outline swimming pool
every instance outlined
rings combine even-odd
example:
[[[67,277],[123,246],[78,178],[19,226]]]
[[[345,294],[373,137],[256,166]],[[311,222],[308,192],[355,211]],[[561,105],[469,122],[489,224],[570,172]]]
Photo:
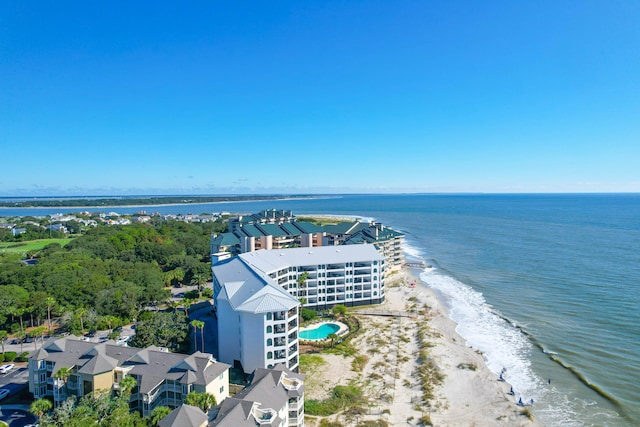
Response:
[[[312,340],[320,340],[325,339],[331,334],[337,333],[340,329],[340,325],[333,323],[324,323],[319,326],[315,328],[311,329],[303,330],[299,332],[299,337],[303,339]]]

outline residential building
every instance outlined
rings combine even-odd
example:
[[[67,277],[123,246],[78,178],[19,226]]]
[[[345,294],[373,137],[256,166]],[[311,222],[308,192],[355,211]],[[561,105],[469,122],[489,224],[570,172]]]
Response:
[[[348,221],[330,225],[320,226],[309,222],[297,221],[291,211],[284,211],[266,210],[257,214],[240,216],[229,220],[229,233],[212,234],[210,241],[211,254],[226,252],[237,254],[263,250],[303,247],[337,246],[337,245],[370,243],[374,245],[385,258],[385,264],[388,271],[400,269],[404,263],[403,244],[404,234],[376,222]]]
[[[218,356],[221,361],[241,367],[247,374],[258,368],[270,368],[279,363],[285,363],[288,368],[294,371],[298,368],[298,313],[299,301],[266,275],[254,270],[239,257],[234,257],[218,263],[212,266],[215,306],[218,323]]]
[[[209,419],[208,415],[199,408],[194,406],[184,404],[175,409],[159,421],[158,427],[207,427]]]
[[[149,415],[154,408],[160,406],[178,407],[182,404],[186,395],[191,392],[205,392],[213,395],[219,403],[229,396],[229,364],[217,362],[209,353],[197,352],[191,355],[161,351],[158,347],[139,348],[119,346],[113,340],[98,344],[80,340],[74,336],[48,340],[43,346],[30,355],[28,367],[29,375],[29,391],[37,398],[51,396],[55,402],[62,402],[71,394],[79,397],[97,390],[119,390],[121,380],[128,375],[137,380],[137,385],[131,392],[131,407],[140,411],[144,417]],[[54,376],[62,367],[71,368],[71,374],[65,381]]]
[[[249,379],[250,383],[241,391],[232,397],[230,397],[206,414],[197,407],[183,405],[173,411],[159,422],[159,427],[252,427],[257,426],[304,427],[304,376],[288,370],[284,365],[280,364],[272,369],[256,369]]]
[[[278,365],[273,369],[256,369],[252,377],[250,385],[236,395],[225,400],[220,407],[217,416],[208,426],[212,427],[274,426],[287,427],[304,427],[304,376],[292,372],[282,365]]]
[[[358,245],[326,246],[311,248],[297,248],[250,252],[238,255],[239,260],[259,274],[266,275],[297,299],[304,298],[306,308],[323,309],[339,304],[350,306],[377,304],[384,302],[385,259],[372,244],[360,244]]]

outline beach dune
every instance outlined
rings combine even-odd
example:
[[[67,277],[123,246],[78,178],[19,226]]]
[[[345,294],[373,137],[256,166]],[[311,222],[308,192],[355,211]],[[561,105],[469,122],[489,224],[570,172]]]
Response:
[[[306,399],[326,399],[335,385],[346,385],[353,381],[363,389],[369,404],[365,414],[340,414],[329,417],[345,426],[356,426],[366,420],[381,420],[390,425],[424,425],[430,422],[435,426],[541,426],[535,418],[528,416],[532,408],[518,406],[514,397],[508,394],[510,387],[508,382],[499,381],[497,375],[488,369],[481,353],[467,346],[456,330],[456,324],[449,318],[445,307],[430,288],[421,285],[410,269],[406,268],[390,277],[387,283],[385,303],[370,310],[364,309],[356,310],[354,314],[360,318],[363,332],[353,340],[353,344],[367,361],[361,372],[354,372],[352,363],[355,356],[347,357],[322,353],[325,364],[313,372],[308,372]],[[431,396],[426,403],[418,368],[426,363],[433,367],[433,378],[440,378],[430,392]],[[308,417],[305,425],[317,425],[320,418]],[[375,315],[395,313],[402,315],[390,316]]]

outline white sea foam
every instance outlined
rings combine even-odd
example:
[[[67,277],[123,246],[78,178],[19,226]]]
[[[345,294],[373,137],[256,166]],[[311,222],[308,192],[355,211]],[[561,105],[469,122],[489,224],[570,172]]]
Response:
[[[486,302],[482,294],[455,279],[432,268],[424,271],[421,275],[421,279],[429,286],[441,294],[449,310],[449,315],[457,324],[457,332],[465,339],[467,344],[483,353],[487,366],[498,375],[505,368],[507,381],[513,386],[517,394],[527,401],[532,398],[536,401],[539,397],[536,392],[537,386],[542,382],[531,370],[530,356],[533,346],[521,331],[498,316]]]
[[[423,256],[424,258],[424,253],[419,248],[408,243],[405,241],[403,244],[403,249],[407,257],[422,260]]]

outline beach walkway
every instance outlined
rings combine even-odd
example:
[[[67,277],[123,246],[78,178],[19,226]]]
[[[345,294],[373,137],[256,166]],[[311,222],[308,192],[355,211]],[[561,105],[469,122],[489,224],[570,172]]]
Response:
[[[378,310],[374,310],[368,309],[370,310],[360,310],[349,312],[352,314],[371,316],[395,317],[405,317],[409,318],[414,317],[414,315],[406,312],[398,311]]]

